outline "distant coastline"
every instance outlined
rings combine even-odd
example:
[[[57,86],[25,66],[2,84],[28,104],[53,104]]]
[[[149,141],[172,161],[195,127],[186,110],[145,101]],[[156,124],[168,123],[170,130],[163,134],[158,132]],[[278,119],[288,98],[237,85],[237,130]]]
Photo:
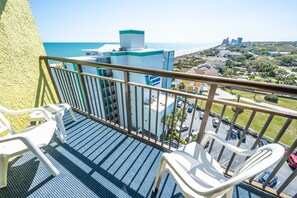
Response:
[[[72,43],[66,42],[43,42],[45,49],[48,56],[67,57],[83,56],[85,55],[82,49],[87,49],[98,48],[104,45],[105,44],[117,44],[119,43],[111,42],[99,42],[95,43],[91,42],[90,43],[80,42],[70,42]],[[217,45],[219,45],[216,43],[145,43],[148,48],[156,49],[175,50],[175,57],[183,56],[184,55],[193,53],[207,49],[208,49]]]
[[[175,58],[190,54],[202,51],[210,48],[215,47],[215,45],[214,45],[212,46],[211,46],[203,48],[192,49],[181,51],[176,52],[175,54]]]

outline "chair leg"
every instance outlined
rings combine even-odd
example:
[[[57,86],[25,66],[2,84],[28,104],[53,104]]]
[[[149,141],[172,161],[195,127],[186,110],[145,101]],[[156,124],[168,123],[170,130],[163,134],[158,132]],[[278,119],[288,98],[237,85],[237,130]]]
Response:
[[[71,107],[68,109],[68,110],[71,116],[74,121],[78,121],[77,120],[75,116]]]
[[[42,152],[37,146],[31,143],[29,144],[27,144],[24,142],[28,147],[35,155],[39,160],[40,161],[44,164],[46,168],[50,171],[53,176],[56,176],[60,173],[59,172],[56,168]],[[29,140],[26,141],[30,142]]]
[[[0,155],[0,188],[6,187],[7,185],[7,176],[8,166],[8,162],[9,158],[6,156]]]
[[[64,143],[66,142],[66,137],[67,133],[65,128],[64,125],[64,124],[60,115],[58,114],[55,115],[55,121],[57,122],[58,128],[58,132],[56,129],[56,133],[61,142]]]
[[[163,174],[165,170],[166,161],[164,160],[163,156],[162,156],[159,167],[157,173],[154,184],[153,188],[153,192],[156,192],[158,190]]]
[[[228,198],[232,198],[233,194],[233,191],[234,187],[231,187],[226,193],[225,197]]]
[[[63,107],[67,109],[71,116],[74,121],[78,121],[77,120],[75,116],[71,106],[69,104],[65,103],[61,105],[65,106]]]

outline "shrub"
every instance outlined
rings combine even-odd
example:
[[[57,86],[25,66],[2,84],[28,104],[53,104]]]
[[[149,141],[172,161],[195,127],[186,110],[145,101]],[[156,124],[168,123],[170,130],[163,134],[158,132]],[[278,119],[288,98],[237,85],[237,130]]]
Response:
[[[243,113],[244,111],[244,109],[240,108],[238,108],[239,110],[239,114]],[[232,111],[235,112],[236,112],[237,108],[235,107],[232,107]]]
[[[221,120],[224,122],[229,123],[230,122],[229,117],[225,117]]]
[[[186,145],[187,143],[184,139],[180,138],[179,141],[181,144]]]
[[[265,95],[264,99],[267,101],[275,103],[278,103],[278,97],[277,96],[273,94],[268,94],[270,95]]]

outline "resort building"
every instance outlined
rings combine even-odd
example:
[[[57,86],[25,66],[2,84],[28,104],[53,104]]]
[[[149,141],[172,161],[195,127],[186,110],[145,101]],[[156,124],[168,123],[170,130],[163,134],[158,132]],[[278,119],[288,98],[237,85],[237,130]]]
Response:
[[[173,69],[174,57],[174,51],[164,50],[147,49],[145,46],[144,37],[144,31],[134,30],[124,30],[119,32],[120,34],[120,45],[112,44],[106,44],[97,49],[83,49],[87,56],[75,57],[71,57],[71,59],[81,60],[118,65],[130,66],[148,68],[152,69],[172,71]],[[105,83],[108,81],[100,80],[100,87],[99,96],[93,95],[91,90],[89,93],[94,103],[101,104],[105,112],[102,116],[108,120],[115,121],[120,121],[122,125],[127,121],[125,117],[126,111],[121,105],[127,101],[121,94],[123,90],[119,84],[115,85],[114,83]],[[150,91],[144,88],[144,115],[144,131],[150,131],[150,129],[156,129],[158,133],[152,134],[153,137],[156,134],[158,140],[163,132],[161,127],[164,114],[165,96],[160,94],[159,95],[159,107],[157,107],[157,91]],[[163,78],[159,76],[148,75],[132,73],[129,77],[131,82],[170,89],[172,82],[172,78]],[[134,90],[130,90],[131,96],[131,101],[132,127],[137,131],[141,131],[142,129],[140,121],[136,124],[136,109],[142,114],[141,104],[142,105],[140,98],[142,97],[141,89],[137,87],[137,96],[138,100],[136,100]],[[101,68],[95,68],[86,66],[82,66],[83,72],[96,75],[109,77],[124,80],[124,75],[122,71],[113,70]],[[173,109],[173,99],[168,96],[167,105],[167,110],[166,114],[172,113]],[[77,71],[76,65],[65,65],[65,68]],[[124,101],[116,103],[116,97],[118,97],[118,101]],[[149,114],[149,105],[151,102],[151,108]],[[100,98],[104,100],[99,102]],[[156,117],[159,120],[156,122]]]
[[[227,64],[228,58],[222,57],[210,56],[208,57],[207,58],[206,63],[207,63],[214,67],[215,68],[221,68],[221,69],[225,68],[226,64]]]
[[[212,67],[209,63],[203,63],[205,64],[201,64],[186,71],[184,72],[190,74],[195,74],[213,76],[218,76],[218,71]],[[204,86],[204,84],[200,82],[196,81],[183,80],[180,82],[181,81],[177,81],[177,83],[183,83],[185,87],[186,92],[190,92],[195,93],[202,94]]]
[[[104,113],[101,115],[103,119],[106,119],[116,123],[118,122],[118,111],[116,103],[115,86],[113,82],[105,81],[107,80],[95,79],[91,80],[90,78],[85,78],[88,84],[89,85],[93,85],[96,83],[99,85],[100,89],[98,90],[98,94],[95,94],[94,90],[86,89],[86,91],[91,99],[91,103],[90,107],[92,112],[96,112],[94,106],[99,105],[101,109],[104,109]],[[98,50],[90,55],[93,55],[91,56],[69,57],[72,59],[91,62],[110,63],[110,53],[103,51]],[[82,72],[95,75],[108,77],[112,77],[112,70],[104,68],[93,67],[82,65]],[[77,104],[80,100],[84,108],[87,108],[83,98],[82,89],[79,84],[77,77],[76,81],[71,83],[75,83],[81,89],[75,90],[76,89],[71,89],[72,92],[78,92],[76,93],[79,97]],[[63,68],[74,71],[78,71],[77,65],[73,64],[63,64]],[[57,79],[56,72],[53,78]],[[57,88],[61,91],[61,86]]]
[[[174,51],[169,51],[149,49],[145,48],[144,37],[144,31],[134,30],[124,30],[120,32],[120,51],[111,51],[111,63],[117,65],[133,66],[161,70],[173,70],[174,55]],[[159,94],[159,103],[157,106],[158,95],[157,91],[145,89],[143,89],[144,92],[142,96],[142,90],[139,86],[136,90],[132,89],[130,90],[132,126],[135,130],[140,132],[151,131],[150,129],[156,129],[157,139],[159,139],[163,132],[161,126],[164,115],[165,96]],[[167,78],[163,79],[159,76],[131,73],[128,79],[132,82],[151,86],[167,88],[171,87],[171,79]],[[168,97],[166,114],[172,113],[173,109],[173,99]],[[144,131],[137,126],[142,126],[140,120],[136,121],[136,112],[144,116]],[[124,80],[124,72],[113,70],[113,77],[119,79]],[[120,120],[122,122],[126,121],[125,112],[122,112],[121,102],[119,105],[119,115],[122,116]],[[118,94],[118,100],[126,102],[125,98]],[[144,112],[142,112],[142,104],[141,99],[143,95],[144,103]],[[121,88],[119,84],[117,86],[117,93],[121,92]],[[156,108],[149,108],[149,104],[151,104]]]

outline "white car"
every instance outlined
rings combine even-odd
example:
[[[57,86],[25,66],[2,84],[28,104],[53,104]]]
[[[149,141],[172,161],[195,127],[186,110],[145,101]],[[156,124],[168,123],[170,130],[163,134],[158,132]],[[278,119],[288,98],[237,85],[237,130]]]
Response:
[[[200,111],[199,114],[199,119],[202,119],[204,115],[204,112]]]
[[[177,108],[179,108],[183,106],[183,101],[179,101],[177,104]]]
[[[184,124],[183,123],[181,132],[187,131],[189,128],[190,127],[186,124]],[[180,130],[180,126],[177,126],[176,129],[178,133]]]
[[[186,142],[188,140],[190,142],[191,142],[194,136],[197,135],[198,135],[199,131],[194,131],[196,132],[192,132],[190,135],[190,140],[187,134],[186,138]]]
[[[217,127],[219,122],[219,119],[217,117],[213,117],[212,121],[213,127]]]

